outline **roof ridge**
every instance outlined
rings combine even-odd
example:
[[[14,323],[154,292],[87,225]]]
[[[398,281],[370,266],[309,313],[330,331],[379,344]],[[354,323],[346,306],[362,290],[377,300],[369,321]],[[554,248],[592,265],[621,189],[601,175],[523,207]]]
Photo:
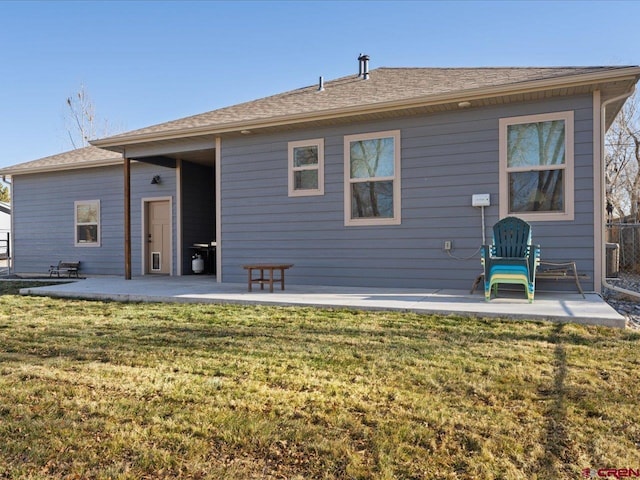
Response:
[[[595,69],[615,69],[636,67],[636,65],[619,65],[603,66],[594,65],[574,66],[569,65],[565,66],[486,66],[464,67],[389,67],[383,66],[370,70],[371,72],[378,70],[473,70],[475,71],[480,70],[565,70],[570,69],[574,70]]]
[[[134,143],[135,137],[153,138],[185,132],[202,132],[210,128],[214,130],[225,127],[242,129],[242,125],[252,125],[273,119],[299,118],[303,116],[323,115],[338,111],[354,111],[359,108],[368,109],[374,105],[387,105],[400,102],[405,105],[414,99],[442,98],[476,92],[482,89],[491,89],[492,93],[501,90],[508,91],[510,87],[519,88],[524,84],[536,82],[546,88],[553,82],[562,83],[581,76],[606,75],[608,71],[624,70],[627,66],[567,67],[500,67],[496,66],[474,67],[383,67],[369,70],[369,78],[365,80],[354,73],[323,82],[324,89],[320,90],[317,83],[235,104],[140,128],[95,141],[96,145],[108,148],[116,147],[123,140]]]

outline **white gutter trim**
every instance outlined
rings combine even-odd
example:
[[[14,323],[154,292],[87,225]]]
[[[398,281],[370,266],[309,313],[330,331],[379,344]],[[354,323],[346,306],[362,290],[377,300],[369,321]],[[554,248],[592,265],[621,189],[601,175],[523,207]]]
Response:
[[[605,185],[604,143],[605,133],[605,125],[603,119],[605,118],[607,105],[613,102],[629,98],[635,92],[635,84],[629,92],[624,94],[604,101],[601,106],[599,122],[600,124],[600,136],[599,140],[600,144],[600,187],[599,195],[601,199],[604,198],[605,193],[604,189]],[[601,228],[601,266],[604,264],[605,268],[601,268],[601,284],[607,288],[633,297],[640,298],[640,293],[623,288],[615,286],[607,282],[606,275],[606,257],[605,238],[605,229]]]
[[[620,81],[640,76],[640,67],[629,67],[614,71],[608,69],[604,71],[577,75],[556,77],[549,79],[527,81],[506,85],[484,87],[421,97],[383,102],[367,105],[361,105],[324,110],[312,113],[303,113],[215,125],[207,125],[199,127],[187,127],[161,132],[152,132],[90,141],[91,144],[99,148],[110,149],[132,144],[168,140],[205,135],[216,135],[235,132],[245,129],[250,130],[313,121],[398,110],[405,108],[417,108],[471,100],[528,93],[556,88],[565,88],[596,84],[603,81]]]
[[[602,273],[603,269],[602,258],[602,251],[604,246],[603,203],[602,192],[604,189],[602,186],[602,179],[604,170],[603,163],[602,145],[603,141],[602,135],[603,123],[601,111],[602,103],[601,90],[595,90],[592,96],[592,105],[593,127],[592,131],[593,149],[593,161],[592,165],[593,177],[593,236],[594,240],[593,249],[594,292],[602,292]]]

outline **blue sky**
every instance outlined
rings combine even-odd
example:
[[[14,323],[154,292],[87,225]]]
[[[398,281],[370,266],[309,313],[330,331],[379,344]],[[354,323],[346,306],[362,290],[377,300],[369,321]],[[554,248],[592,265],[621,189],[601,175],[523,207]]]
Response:
[[[72,149],[65,126],[66,99],[84,85],[95,106],[99,124],[107,120],[111,134],[138,128],[314,84],[321,74],[326,80],[357,73],[359,52],[370,54],[370,67],[543,66],[640,64],[640,1],[450,1],[294,1],[274,2],[178,1],[147,1],[140,1],[0,2],[0,168]]]

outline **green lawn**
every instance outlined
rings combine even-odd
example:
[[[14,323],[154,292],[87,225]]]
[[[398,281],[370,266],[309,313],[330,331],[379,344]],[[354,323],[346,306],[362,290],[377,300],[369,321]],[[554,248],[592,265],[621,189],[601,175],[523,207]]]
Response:
[[[516,322],[396,313],[269,307],[108,303],[15,296],[7,289],[0,299],[0,478],[39,478],[392,479],[579,479],[584,468],[640,468],[640,412],[638,401],[640,378],[640,334],[633,331],[535,322]]]

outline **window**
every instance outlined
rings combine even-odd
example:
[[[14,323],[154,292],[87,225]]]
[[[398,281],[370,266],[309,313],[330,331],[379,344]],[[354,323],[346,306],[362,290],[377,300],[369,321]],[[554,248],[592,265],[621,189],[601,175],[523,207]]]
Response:
[[[573,130],[573,112],[562,112],[557,113],[500,119],[500,217],[514,215],[526,220],[573,220],[574,215]]]
[[[100,200],[92,200],[90,201],[76,201],[74,205],[75,207],[75,246],[100,246]]]
[[[345,177],[345,225],[351,226],[358,225],[396,225],[401,223],[400,186],[400,131],[388,131],[361,135],[349,135],[344,137]]]
[[[324,139],[315,139],[302,141],[290,142],[288,146],[289,178],[289,196],[299,196],[324,195]]]

